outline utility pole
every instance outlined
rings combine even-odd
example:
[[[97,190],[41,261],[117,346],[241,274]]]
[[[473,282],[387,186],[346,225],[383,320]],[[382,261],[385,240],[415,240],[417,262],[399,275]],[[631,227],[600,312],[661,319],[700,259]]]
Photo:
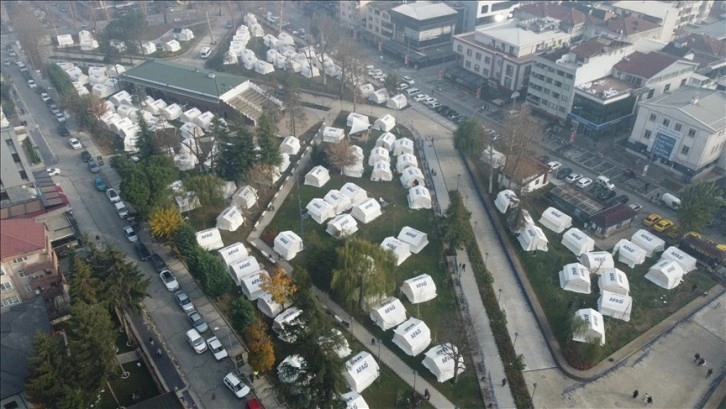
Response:
[[[214,45],[215,43],[211,26],[208,14],[208,12],[205,8],[205,13],[209,31],[210,36],[211,40],[211,44]]]
[[[279,1],[280,5],[280,10],[278,24],[278,35],[283,32],[282,31],[283,18],[284,2],[281,0]]]

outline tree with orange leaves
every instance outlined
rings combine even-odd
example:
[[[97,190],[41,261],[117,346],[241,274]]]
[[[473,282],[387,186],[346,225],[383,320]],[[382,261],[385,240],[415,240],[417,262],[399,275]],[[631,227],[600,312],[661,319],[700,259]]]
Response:
[[[263,275],[262,278],[261,288],[262,290],[271,294],[274,301],[284,306],[284,305],[291,300],[298,288],[292,277],[286,273],[284,269],[279,265],[271,276]]]
[[[245,336],[248,342],[249,352],[248,358],[250,366],[256,371],[265,372],[269,370],[274,366],[275,360],[274,348],[270,337],[267,331],[267,327],[263,321],[257,319],[254,323],[249,326],[245,332]]]

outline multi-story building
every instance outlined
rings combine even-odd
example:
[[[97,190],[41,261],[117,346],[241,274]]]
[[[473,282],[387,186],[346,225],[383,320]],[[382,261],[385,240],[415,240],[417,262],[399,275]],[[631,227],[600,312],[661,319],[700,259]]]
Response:
[[[525,21],[539,19],[550,19],[558,22],[558,29],[572,35],[572,42],[578,41],[584,32],[587,19],[587,15],[578,9],[556,3],[540,2],[536,2],[520,6],[514,13],[515,18]]]
[[[637,118],[628,141],[628,148],[636,152],[649,156],[653,162],[665,168],[683,174],[684,178],[689,181],[695,176],[712,167],[726,168],[726,117],[723,110],[726,105],[726,91],[684,86],[672,93],[668,93],[639,103]]]
[[[527,21],[510,20],[504,23],[480,27],[476,31],[454,36],[453,49],[458,56],[458,65],[464,70],[486,79],[486,86],[483,92],[494,97],[506,93],[505,99],[512,93],[528,85],[533,57],[539,53],[569,45],[573,34],[559,30],[559,22],[551,19],[536,19]]]
[[[631,84],[634,89],[642,89],[639,100],[646,100],[661,95],[666,92],[672,92],[684,85],[688,85],[688,81],[698,68],[698,63],[682,60],[674,56],[660,52],[644,53],[637,51],[625,57],[613,66],[612,76]]]
[[[367,0],[340,0],[338,8],[341,27],[350,30],[355,39],[361,30],[364,30],[366,25],[366,5],[372,1]]]
[[[54,251],[45,224],[36,222],[35,218],[20,218],[0,220],[0,286],[2,303],[3,307],[31,299],[54,287],[58,287],[60,283],[58,272],[58,261]]]
[[[527,91],[527,99],[535,110],[549,117],[562,120],[572,111],[574,96],[576,88],[581,85],[609,75],[613,65],[632,52],[633,48],[632,44],[604,37],[590,39],[571,48],[564,47],[552,52],[540,54],[534,57],[534,61]]]
[[[31,165],[22,144],[23,140],[28,137],[26,129],[22,127],[15,128],[5,127],[0,130],[0,136],[2,136],[2,143],[0,143],[0,206],[4,207],[10,202],[14,203],[31,199],[32,195],[27,188],[32,186],[33,182],[30,170]]]
[[[602,19],[592,15],[588,16],[584,36],[588,38],[603,36],[608,36],[632,43],[645,38],[667,41],[672,37],[672,33],[663,36],[663,26],[651,22],[640,16],[621,16],[610,13],[605,13]]]
[[[448,1],[447,4],[453,8],[459,13],[456,26],[456,34],[464,33],[473,31],[480,26],[489,24],[502,22],[511,17],[512,13],[516,10],[520,3],[519,1],[505,0],[482,0],[478,1]]]
[[[642,16],[647,16],[654,20],[657,24],[663,25],[666,30],[672,35],[678,29],[686,25],[703,21],[708,17],[714,4],[714,0],[708,0],[704,1],[617,1],[611,7],[620,14],[626,14]]]
[[[372,1],[365,4],[360,12],[365,21],[363,28],[363,35],[378,47],[379,51],[382,51],[383,43],[390,41],[394,38],[393,24],[391,20],[391,10],[400,5],[398,2],[378,1]]]

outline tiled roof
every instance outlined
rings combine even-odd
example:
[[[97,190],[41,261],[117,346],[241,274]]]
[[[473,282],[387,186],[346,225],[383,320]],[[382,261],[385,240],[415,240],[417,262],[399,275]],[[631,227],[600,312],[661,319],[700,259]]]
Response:
[[[691,34],[688,38],[687,47],[710,54],[721,57],[726,57],[726,40],[719,40],[712,37],[695,34]]]
[[[627,36],[638,33],[651,30],[659,27],[658,25],[647,21],[639,17],[631,16],[629,17],[617,17],[604,20],[590,17],[590,21],[597,26],[604,28],[613,33],[623,34],[623,35]]]
[[[517,13],[527,14],[539,18],[543,18],[547,17],[574,25],[585,23],[586,15],[580,11],[573,8],[563,6],[555,3],[540,2],[521,6],[517,11]]]
[[[3,259],[27,253],[45,248],[45,229],[43,224],[35,222],[33,218],[22,218],[20,219],[8,219],[0,221],[0,258]]]
[[[675,57],[664,53],[654,52],[646,54],[637,51],[625,57],[619,62],[612,67],[619,71],[643,78],[650,78],[662,71],[669,66],[679,60]]]
[[[618,204],[618,205],[605,209],[596,214],[591,217],[591,222],[598,226],[605,227],[615,226],[616,225],[634,217],[637,213],[630,207],[624,204]]]
[[[571,49],[571,52],[581,58],[586,59],[608,52],[619,49],[630,44],[628,43],[604,37],[596,37],[581,43]]]

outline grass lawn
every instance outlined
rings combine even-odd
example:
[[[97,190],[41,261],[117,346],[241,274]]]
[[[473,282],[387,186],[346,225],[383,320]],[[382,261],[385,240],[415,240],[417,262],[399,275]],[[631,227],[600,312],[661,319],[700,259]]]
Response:
[[[133,404],[150,398],[159,394],[153,379],[146,366],[142,361],[141,367],[138,367],[136,362],[131,362],[123,365],[124,370],[130,373],[129,379],[117,379],[111,382],[111,385],[117,398],[123,407],[127,407]],[[116,409],[117,405],[107,387],[106,390],[101,396],[101,401],[98,407],[102,409]],[[136,402],[132,401],[132,394],[135,392],[140,395],[140,399]]]

